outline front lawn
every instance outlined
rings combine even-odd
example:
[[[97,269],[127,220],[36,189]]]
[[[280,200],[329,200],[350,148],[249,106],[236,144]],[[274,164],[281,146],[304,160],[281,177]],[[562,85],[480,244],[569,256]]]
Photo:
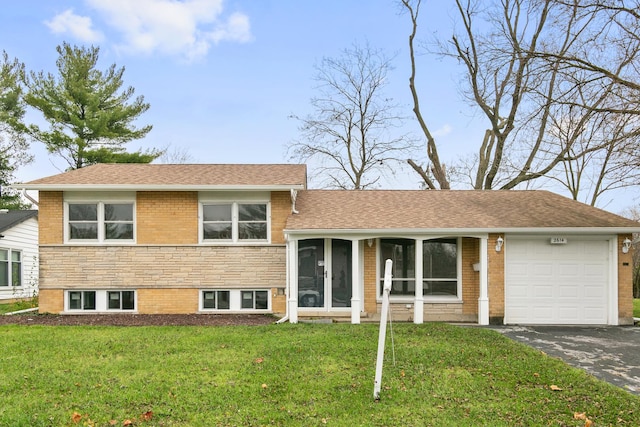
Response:
[[[634,299],[633,302],[633,317],[637,317],[640,318],[640,299]]]
[[[606,383],[488,329],[437,324],[393,324],[396,365],[394,367],[389,334],[380,402],[373,401],[378,325],[322,324],[279,325],[246,327],[64,327],[7,325],[0,327],[1,404],[0,425],[23,426],[126,426],[467,426],[516,426],[520,425],[585,426],[587,418],[597,425],[640,425],[640,398]]]
[[[11,312],[32,308],[38,307],[37,299],[30,298],[10,303],[0,303],[0,315]]]

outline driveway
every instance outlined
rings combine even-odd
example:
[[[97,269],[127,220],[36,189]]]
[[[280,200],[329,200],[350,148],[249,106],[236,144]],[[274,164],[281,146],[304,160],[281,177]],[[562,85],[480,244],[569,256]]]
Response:
[[[583,369],[594,376],[624,389],[632,393],[640,395],[640,327],[620,327],[616,326],[600,327],[558,326],[501,326],[492,328],[510,338],[538,349],[551,356],[560,358],[570,365]]]

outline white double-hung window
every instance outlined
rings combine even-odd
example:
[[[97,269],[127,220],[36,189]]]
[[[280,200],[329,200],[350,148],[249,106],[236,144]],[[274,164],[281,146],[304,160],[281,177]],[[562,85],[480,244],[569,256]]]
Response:
[[[94,201],[70,200],[65,202],[65,242],[133,242],[135,238],[135,205],[133,201]]]
[[[239,201],[235,202],[202,201],[201,206],[201,241],[206,242],[227,242],[231,243],[252,242],[269,242],[269,202]]]

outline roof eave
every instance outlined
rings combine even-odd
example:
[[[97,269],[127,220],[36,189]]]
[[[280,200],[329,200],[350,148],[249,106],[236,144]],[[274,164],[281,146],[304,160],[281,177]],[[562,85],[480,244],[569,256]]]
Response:
[[[374,235],[378,237],[405,235],[482,235],[490,233],[515,234],[543,234],[558,233],[570,235],[587,234],[615,234],[636,233],[640,232],[640,226],[633,227],[531,227],[477,228],[412,228],[368,229],[294,229],[288,228],[284,230],[284,233],[292,236],[299,235],[340,235],[363,236],[370,237]]]
[[[126,184],[121,185],[107,184],[25,184],[13,184],[8,187],[21,190],[48,191],[288,191],[292,189],[299,190],[304,189],[304,184],[284,184],[262,185],[148,185]]]

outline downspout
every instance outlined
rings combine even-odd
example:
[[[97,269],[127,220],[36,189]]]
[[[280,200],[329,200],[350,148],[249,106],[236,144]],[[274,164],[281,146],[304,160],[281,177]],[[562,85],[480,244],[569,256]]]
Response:
[[[26,198],[36,206],[39,206],[39,203],[27,193],[26,189],[23,189],[22,195]]]

